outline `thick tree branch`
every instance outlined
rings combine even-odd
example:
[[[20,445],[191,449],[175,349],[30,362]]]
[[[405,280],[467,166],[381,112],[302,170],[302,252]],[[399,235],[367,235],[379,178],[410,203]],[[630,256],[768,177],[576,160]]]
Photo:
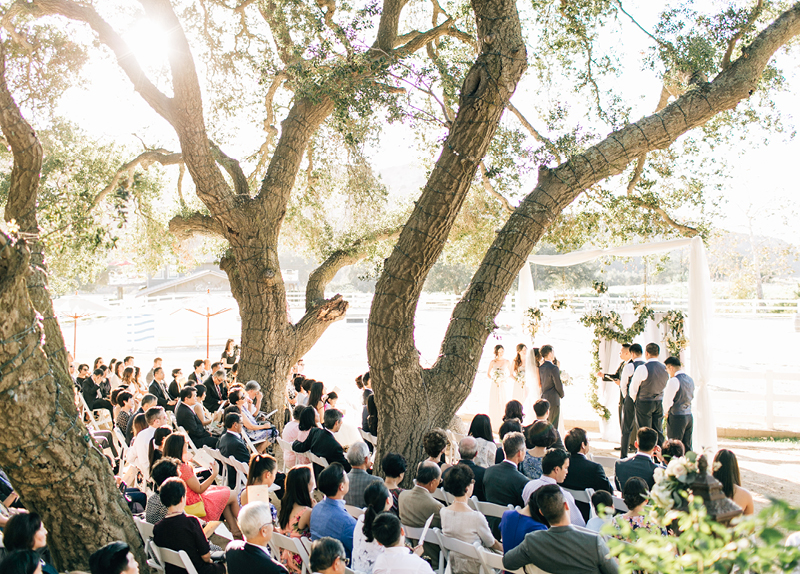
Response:
[[[758,0],[757,3],[747,21],[734,35],[729,41],[721,63],[721,69],[723,70],[727,69],[730,65],[731,58],[736,45],[741,39],[752,27],[755,23],[763,8],[763,0]]]
[[[377,34],[371,49],[387,54],[392,51],[399,26],[400,15],[408,0],[384,0]]]
[[[337,39],[341,42],[345,49],[348,57],[352,57],[354,55],[354,51],[352,45],[343,28],[336,23],[333,19],[334,14],[336,10],[336,4],[335,0],[317,0],[317,4],[321,9],[325,8],[324,17],[324,21],[327,27],[333,32]]]
[[[425,32],[420,33],[412,38],[407,42],[394,50],[394,54],[398,57],[403,57],[416,51],[422,48],[427,44],[446,34],[454,24],[454,19],[447,19],[445,22]]]
[[[40,17],[46,15],[58,15],[88,24],[98,35],[100,41],[111,49],[114,53],[120,66],[132,83],[135,89],[155,111],[171,123],[173,122],[173,101],[160,91],[149,79],[139,64],[130,48],[122,38],[96,11],[93,7],[86,4],[80,4],[71,0],[35,0],[28,2],[21,0],[16,0],[13,5],[14,10],[9,12],[4,19],[4,26],[8,27],[11,22],[6,22],[6,18],[16,13],[26,13],[34,17]]]
[[[273,0],[259,0],[258,5],[260,14],[269,26],[276,44],[278,56],[286,67],[290,66],[296,63],[299,59],[294,53],[294,43],[289,32],[290,27],[286,19],[282,7],[277,6]]]
[[[179,153],[173,153],[161,148],[148,150],[121,166],[107,186],[96,195],[91,204],[91,209],[95,208],[111,193],[121,187],[128,190],[132,186],[136,169],[140,167],[146,170],[154,163],[158,163],[164,166],[173,165],[182,163],[182,155]]]
[[[199,212],[195,212],[187,216],[177,215],[172,218],[169,223],[169,230],[180,242],[185,241],[197,235],[224,237],[224,231],[217,220],[205,214]]]
[[[277,91],[284,81],[288,79],[287,73],[281,71],[276,74],[267,91],[265,98],[266,117],[263,123],[263,127],[267,135],[259,150],[255,155],[258,159],[257,165],[248,178],[248,184],[253,185],[262,172],[267,163],[269,150],[273,140],[278,136],[278,131],[275,125],[275,118],[273,106],[274,98]]]
[[[501,193],[496,190],[490,181],[484,161],[482,160],[479,164],[481,174],[481,178],[484,188],[488,193],[499,201],[504,211],[509,214],[513,213],[514,209],[506,198]]]
[[[331,298],[322,301],[307,311],[297,323],[291,327],[294,337],[296,356],[301,357],[308,351],[331,324],[344,318],[349,307],[349,303],[345,300],[341,294],[337,294]]]
[[[233,180],[235,193],[249,197],[249,188],[247,179],[238,161],[228,156],[221,150],[217,144],[209,139],[209,145],[214,158],[226,171]]]
[[[656,213],[663,219],[665,223],[676,230],[682,235],[688,237],[692,237],[699,234],[699,231],[695,228],[676,222],[664,209],[657,205],[654,205],[636,196],[627,198],[636,206],[647,209]]]
[[[379,242],[398,238],[402,227],[396,227],[377,232],[367,237],[358,240],[346,249],[337,249],[328,256],[325,261],[310,274],[307,284],[306,293],[306,311],[310,310],[325,299],[325,288],[340,270],[347,266],[356,264],[366,256],[370,248]]]
[[[541,135],[517,108],[510,102],[506,106],[517,118],[520,122],[537,141],[550,147],[557,161],[561,162],[560,156],[549,139]]]

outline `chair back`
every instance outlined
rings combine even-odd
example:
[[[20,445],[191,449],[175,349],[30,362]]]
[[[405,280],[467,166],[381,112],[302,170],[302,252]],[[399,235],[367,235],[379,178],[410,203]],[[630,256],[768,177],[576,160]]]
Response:
[[[304,574],[310,573],[309,557],[310,545],[310,541],[308,541],[308,548],[304,543],[303,538],[296,538],[288,537],[273,530],[272,538],[269,543],[275,557],[280,559],[281,550],[286,550],[301,557],[301,573]]]
[[[152,537],[153,539],[153,529],[154,525],[146,522],[138,517],[134,516],[133,519],[143,541],[146,554],[147,564],[151,569],[164,573],[164,566],[160,558],[153,549]]]
[[[366,431],[363,428],[359,427],[358,430],[362,438],[366,442],[370,444],[374,447],[377,447],[377,437]]]
[[[283,459],[284,463],[283,471],[286,472],[286,465],[285,460],[286,454],[295,452],[292,449],[292,444],[285,440],[279,436],[277,439],[279,445],[284,455]]]
[[[401,525],[406,538],[419,544],[424,543],[420,540],[424,527],[412,527],[405,525]],[[430,528],[426,534],[424,542],[430,543],[439,546],[440,542],[437,534],[438,528]],[[442,573],[444,570],[445,562],[444,555],[440,546],[439,555],[439,562],[438,560],[439,569],[438,573]]]
[[[160,547],[151,543],[152,548],[161,561],[163,565],[169,564],[183,569],[190,574],[197,574],[198,572],[192,562],[187,553],[183,550],[175,551],[164,547]]]
[[[496,571],[502,573],[504,572],[509,573],[525,573],[524,568],[513,571],[510,571],[504,568],[502,560],[503,560],[503,554],[496,553],[481,546],[482,547],[476,547],[481,558],[485,573],[492,573]]]
[[[214,449],[208,446],[205,446],[201,449],[210,457],[220,463],[220,472],[219,476],[221,479],[221,485],[228,486],[228,458],[222,455],[218,449]]]
[[[249,471],[249,464],[247,463],[241,462],[231,456],[231,457],[226,458],[227,463],[232,466],[236,473],[236,484],[235,489],[237,493],[246,487],[247,483],[247,478]]]
[[[345,505],[345,509],[353,518],[357,519],[365,513],[365,509],[356,507],[351,505]]]
[[[479,501],[474,495],[471,499],[475,509],[487,517],[502,518],[503,513],[511,509],[514,509],[514,506],[510,504],[506,506],[504,506],[492,503]]]
[[[433,493],[432,496],[436,499],[446,504],[448,503],[447,501],[447,497],[444,491],[441,487],[437,487]]]
[[[435,532],[439,540],[439,544],[445,557],[447,564],[444,571],[445,574],[453,574],[452,567],[451,552],[456,552],[470,559],[473,559],[482,564],[482,559],[477,546],[481,544],[472,545],[464,542],[458,539],[447,537],[438,529]],[[483,565],[480,573],[484,572]]]
[[[328,467],[329,463],[325,458],[318,456],[309,451],[305,454],[311,462],[321,466],[324,468]]]

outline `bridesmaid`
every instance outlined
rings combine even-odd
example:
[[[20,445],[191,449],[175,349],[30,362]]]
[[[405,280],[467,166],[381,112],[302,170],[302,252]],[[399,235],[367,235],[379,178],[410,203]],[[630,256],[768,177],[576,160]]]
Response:
[[[493,425],[502,421],[505,405],[507,401],[506,390],[507,379],[513,375],[512,371],[511,362],[504,358],[504,347],[501,345],[496,345],[494,349],[494,359],[490,362],[487,375],[491,383],[489,402],[489,416]]]
[[[516,347],[516,354],[512,366],[514,381],[512,399],[516,400],[524,405],[530,388],[526,384],[526,364],[527,348],[525,344],[519,343]]]

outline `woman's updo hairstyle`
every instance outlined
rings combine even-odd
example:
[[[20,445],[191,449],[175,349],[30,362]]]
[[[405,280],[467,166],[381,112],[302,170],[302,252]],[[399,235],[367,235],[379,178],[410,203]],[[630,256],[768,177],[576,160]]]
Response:
[[[647,501],[649,497],[649,493],[648,486],[644,479],[637,477],[631,477],[626,482],[623,489],[622,496],[623,500],[628,508],[632,509]]]
[[[449,469],[445,477],[443,489],[457,498],[465,495],[470,484],[474,482],[475,477],[473,471],[467,466],[463,464],[458,464]]]

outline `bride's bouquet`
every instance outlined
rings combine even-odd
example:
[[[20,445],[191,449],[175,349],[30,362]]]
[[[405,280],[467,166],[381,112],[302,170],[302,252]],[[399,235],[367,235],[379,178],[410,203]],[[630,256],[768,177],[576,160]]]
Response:
[[[572,377],[568,372],[564,370],[560,370],[560,376],[561,382],[563,386],[568,386],[572,385],[573,382]]]

